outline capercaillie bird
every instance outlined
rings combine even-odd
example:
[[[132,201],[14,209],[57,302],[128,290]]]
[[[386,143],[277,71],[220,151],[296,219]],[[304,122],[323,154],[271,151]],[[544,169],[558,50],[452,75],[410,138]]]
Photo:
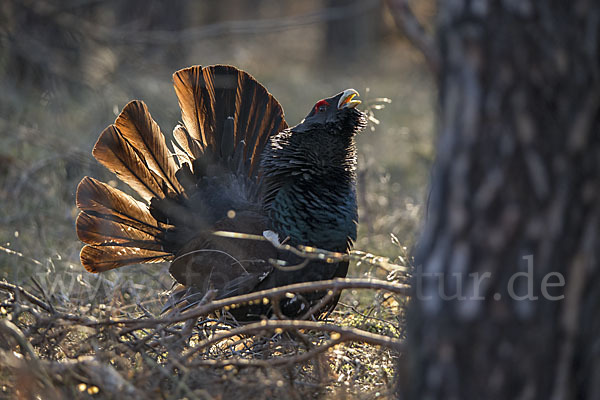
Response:
[[[356,150],[354,137],[366,124],[366,116],[355,108],[359,103],[356,90],[350,89],[316,103],[302,122],[289,129],[279,102],[248,73],[231,66],[218,65],[206,67],[195,66],[178,71],[172,76],[183,120],[173,131],[172,150],[167,146],[165,137],[142,101],[133,101],[127,104],[113,123],[102,132],[93,150],[94,157],[137,193],[143,201],[90,177],[83,178],[77,189],[76,200],[80,213],[75,224],[79,239],[85,243],[80,255],[83,266],[90,272],[101,272],[131,264],[171,261],[169,272],[180,285],[172,296],[172,305],[197,301],[209,290],[223,298],[294,283],[343,277],[347,275],[348,262],[329,263],[316,260],[306,262],[276,244],[305,245],[338,252],[348,252],[356,238],[358,217],[355,189]],[[282,299],[280,309],[288,316],[296,316],[321,297],[323,292]],[[240,320],[250,320],[271,314],[271,305],[259,304],[236,309],[234,316]],[[214,235],[215,230],[265,236],[269,241],[246,240]],[[277,268],[272,258],[298,264],[301,268]],[[331,310],[337,302],[335,298],[327,307]]]

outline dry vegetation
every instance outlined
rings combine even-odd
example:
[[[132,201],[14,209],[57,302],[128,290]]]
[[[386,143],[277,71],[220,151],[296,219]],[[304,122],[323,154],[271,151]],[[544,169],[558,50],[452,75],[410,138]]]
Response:
[[[110,398],[128,395],[133,398],[296,398],[333,397],[386,398],[392,393],[394,368],[403,331],[403,313],[406,270],[393,267],[410,265],[406,248],[412,246],[423,213],[426,181],[432,157],[432,86],[421,60],[405,41],[399,39],[387,14],[383,20],[386,29],[376,46],[350,61],[324,57],[322,46],[326,19],[289,28],[246,33],[195,31],[189,27],[206,25],[205,7],[184,2],[190,9],[179,36],[171,32],[162,43],[148,44],[148,36],[128,34],[144,23],[138,19],[126,25],[117,14],[117,2],[71,2],[59,10],[53,2],[12,1],[0,5],[0,20],[7,22],[0,34],[0,132],[0,359],[0,397],[43,398]],[[107,181],[115,179],[91,158],[91,148],[99,133],[131,98],[143,99],[167,136],[180,117],[170,80],[171,72],[189,64],[233,63],[255,75],[283,104],[288,122],[296,124],[315,100],[352,86],[359,91],[366,104],[380,103],[380,98],[392,99],[384,109],[374,110],[377,123],[359,138],[359,204],[361,223],[356,248],[389,257],[390,262],[375,262],[370,255],[358,252],[348,274],[353,278],[334,313],[325,320],[296,327],[288,321],[270,321],[264,326],[235,327],[208,302],[188,316],[160,315],[165,294],[173,283],[165,265],[136,266],[99,275],[85,273],[77,257],[81,246],[74,233],[74,190],[81,177],[88,175]],[[274,19],[279,15],[305,15],[321,5],[321,1],[283,2],[264,0],[256,18]],[[381,289],[368,289],[361,279],[377,279]],[[227,20],[241,20],[242,15],[228,15]]]
[[[404,308],[408,287],[405,283],[408,267],[379,261],[378,265],[389,271],[391,280],[349,279],[300,284],[218,301],[207,299],[194,308],[157,317],[162,302],[151,289],[143,296],[139,296],[140,283],[98,295],[91,286],[66,302],[59,302],[57,296],[48,296],[45,287],[34,281],[41,298],[18,286],[0,282],[0,292],[6,294],[0,304],[0,375],[0,387],[4,396],[24,398],[85,398],[91,395],[101,398],[119,397],[124,394],[136,398],[272,398],[307,398],[357,395],[361,398],[387,398],[394,390],[392,378],[395,364],[402,348]],[[252,301],[274,302],[291,291],[298,293],[329,287],[331,296],[343,289],[352,289],[334,314],[325,319],[290,320],[277,318],[243,325],[238,324],[229,317],[227,309]],[[368,304],[361,303],[358,290],[368,290],[373,293]],[[82,303],[93,297],[94,303]]]

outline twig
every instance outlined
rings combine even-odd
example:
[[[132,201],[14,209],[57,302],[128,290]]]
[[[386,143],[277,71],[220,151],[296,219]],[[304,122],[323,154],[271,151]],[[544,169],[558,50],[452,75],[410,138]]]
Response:
[[[294,330],[305,329],[326,331],[336,333],[340,336],[334,339],[342,342],[351,341],[368,343],[374,345],[387,347],[398,350],[403,348],[404,342],[398,339],[382,335],[372,333],[350,327],[339,326],[333,324],[310,321],[288,320],[263,320],[263,321],[236,328],[226,332],[216,335],[209,339],[204,340],[184,353],[182,357],[186,358],[207,347],[233,336],[244,335],[265,331],[273,331],[277,329],[288,330]]]
[[[408,0],[387,0],[390,11],[398,28],[403,31],[406,37],[411,41],[414,46],[420,50],[433,73],[437,78],[440,68],[440,55],[435,45],[435,41],[426,31],[422,25],[418,20],[410,8]]]
[[[89,326],[110,325],[136,325],[137,329],[158,324],[165,324],[181,322],[191,318],[194,318],[206,315],[223,308],[235,304],[241,304],[253,301],[261,301],[265,298],[271,298],[283,295],[287,293],[296,293],[317,291],[324,290],[333,290],[333,291],[352,288],[361,289],[385,290],[407,296],[411,293],[408,285],[393,283],[381,280],[353,278],[337,278],[332,280],[299,283],[224,299],[218,300],[172,317],[166,318],[144,319],[112,319],[100,321],[91,321],[85,324]]]
[[[222,360],[196,360],[188,365],[191,367],[199,366],[220,367],[232,366],[243,367],[250,367],[271,368],[275,366],[287,365],[292,364],[296,365],[309,360],[315,356],[326,351],[330,348],[336,346],[344,341],[340,339],[328,341],[324,344],[315,347],[303,353],[289,357],[281,357],[267,360],[253,359],[241,359],[241,358]]]
[[[46,303],[50,308],[52,310],[50,311],[53,315],[55,312],[55,310],[48,297],[45,291],[38,281],[33,277],[31,277],[32,282],[33,282],[38,289],[42,295]]]
[[[343,20],[369,11],[379,4],[378,0],[363,0],[346,5],[325,8],[303,14],[259,19],[221,21],[207,25],[174,31],[154,29],[150,30],[118,29],[122,27],[107,27],[87,20],[78,15],[57,9],[46,4],[47,12],[60,13],[60,21],[63,28],[83,33],[92,39],[101,43],[138,44],[151,44],[155,46],[161,46],[188,41],[195,41],[237,34],[249,35],[254,34],[261,34],[284,31],[326,22]],[[28,59],[36,55],[29,54]],[[36,5],[35,1],[29,2]]]
[[[4,319],[0,321],[0,336],[7,336],[9,335],[15,339],[23,352],[27,355],[32,359],[37,359],[34,349],[18,327],[10,321]]]
[[[229,231],[213,231],[212,235],[229,238],[260,241],[267,241],[279,250],[287,251],[304,259],[303,264],[288,266],[286,262],[281,260],[268,260],[271,264],[282,270],[297,270],[303,267],[308,260],[320,260],[329,263],[334,263],[353,260],[363,262],[380,267],[389,272],[395,271],[406,272],[410,272],[412,268],[392,263],[391,263],[387,257],[376,256],[370,253],[356,250],[351,251],[350,254],[330,251],[310,246],[297,245],[296,247],[283,243],[276,245],[272,242],[263,236]]]
[[[333,297],[339,293],[339,291],[328,291],[328,293],[322,298],[305,313],[299,319],[303,320],[309,318],[322,309],[322,307],[330,301]]]
[[[389,321],[385,319],[365,314],[356,309],[354,306],[340,302],[338,304],[342,306],[350,309],[351,311],[360,316],[363,317],[363,322],[366,320],[371,320],[383,323],[389,325],[395,330],[398,332],[401,331],[400,327]]]
[[[28,300],[28,301],[50,313],[53,313],[54,309],[43,301],[34,295],[30,293],[23,288],[19,286],[5,282],[0,282],[0,290],[6,291],[10,292],[14,294],[18,293]]]
[[[46,303],[20,286],[4,282],[0,282],[0,291],[6,291],[14,294],[16,298],[16,302],[18,302],[18,296],[22,296],[31,303],[41,308],[48,313],[52,314],[53,318],[77,322],[86,325],[92,325],[98,321],[92,318],[57,311],[54,307]]]

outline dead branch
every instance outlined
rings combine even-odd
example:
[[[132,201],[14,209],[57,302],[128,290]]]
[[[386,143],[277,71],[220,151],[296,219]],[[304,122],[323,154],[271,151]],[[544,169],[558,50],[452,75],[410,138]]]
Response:
[[[303,353],[288,357],[281,357],[274,359],[266,360],[237,358],[233,359],[215,360],[196,360],[189,365],[190,367],[203,366],[215,367],[217,368],[230,366],[243,367],[248,367],[271,368],[275,366],[288,365],[297,365],[312,359],[319,354],[327,351],[331,348],[343,342],[343,340],[339,338],[335,340],[330,340],[319,346],[314,347]]]
[[[23,288],[19,286],[5,282],[0,282],[0,290],[8,292],[22,296],[30,302],[35,305],[50,313],[53,313],[53,308],[48,304],[43,301],[36,296],[30,293]]]
[[[412,11],[409,4],[409,0],[387,0],[388,6],[397,26],[411,42],[416,48],[420,50],[432,72],[437,78],[440,68],[440,57],[433,37],[429,34],[418,20]]]
[[[268,331],[285,330],[298,330],[303,329],[318,330],[336,333],[334,340],[338,340],[342,342],[349,341],[369,343],[369,344],[388,347],[393,349],[400,350],[403,346],[403,341],[398,339],[368,332],[350,327],[345,327],[332,324],[310,321],[288,320],[263,320],[263,321],[236,328],[229,331],[218,334],[211,338],[204,340],[184,353],[184,358],[187,358],[199,351],[205,348],[228,338],[240,335],[245,335]]]
[[[89,321],[84,324],[89,326],[110,325],[117,325],[121,326],[130,325],[135,325],[136,329],[154,326],[158,324],[170,324],[184,321],[192,318],[196,318],[207,315],[213,312],[229,306],[275,298],[280,297],[288,293],[299,293],[326,290],[359,289],[385,290],[407,296],[411,293],[408,285],[394,283],[386,281],[373,279],[349,278],[337,278],[332,280],[299,283],[252,293],[219,300],[203,305],[199,305],[193,309],[171,317],[162,318],[130,319],[111,319],[100,321]]]
[[[34,350],[30,343],[25,337],[20,329],[15,325],[11,322],[3,318],[0,322],[0,338],[5,338],[5,341],[8,337],[12,337],[17,343],[20,347],[23,353],[28,356],[32,359],[36,359],[37,357]]]
[[[310,246],[299,245],[293,246],[284,243],[276,245],[263,236],[229,231],[215,231],[211,233],[216,236],[238,239],[260,241],[267,241],[279,250],[287,251],[304,259],[302,263],[295,265],[288,265],[284,260],[269,260],[270,264],[279,269],[290,271],[301,269],[310,260],[317,260],[324,261],[328,263],[335,263],[345,261],[359,261],[380,267],[389,272],[396,271],[407,273],[411,271],[410,266],[399,265],[391,262],[388,257],[377,256],[370,253],[357,250],[353,250],[349,253],[343,253],[330,251]]]

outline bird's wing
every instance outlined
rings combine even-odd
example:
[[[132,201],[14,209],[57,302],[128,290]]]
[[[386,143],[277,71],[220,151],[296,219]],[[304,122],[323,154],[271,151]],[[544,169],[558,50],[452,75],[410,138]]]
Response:
[[[188,242],[178,253],[170,267],[170,272],[178,282],[187,286],[194,286],[206,291],[210,289],[221,291],[228,287],[227,291],[234,290],[230,283],[239,277],[255,275],[260,276],[270,272],[272,268],[268,260],[277,257],[277,250],[270,242],[245,238],[243,234],[256,235],[262,235],[263,231],[267,229],[267,222],[263,215],[253,212],[240,212],[231,218],[227,217],[215,223],[215,231],[233,233],[236,237],[232,237],[216,235],[211,232],[203,232]],[[222,297],[220,291],[216,297]]]

